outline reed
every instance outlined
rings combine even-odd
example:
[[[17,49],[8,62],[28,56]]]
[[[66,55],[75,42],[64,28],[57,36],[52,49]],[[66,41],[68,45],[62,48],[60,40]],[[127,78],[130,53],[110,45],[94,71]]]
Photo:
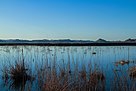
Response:
[[[86,61],[87,50],[85,50],[85,52],[82,56],[82,57],[77,56],[77,58],[74,58],[74,51],[69,48],[61,54],[63,56],[61,60],[59,60],[60,64],[58,64],[57,48],[55,46],[54,50],[49,47],[44,47],[43,52],[45,52],[46,53],[42,54],[42,57],[40,52],[39,47],[35,47],[34,53],[33,57],[31,53],[30,57],[31,57],[29,61],[30,61],[34,64],[34,68],[30,70],[31,65],[30,63],[29,67],[26,66],[28,61],[24,61],[28,59],[25,59],[23,48],[21,51],[21,54],[19,54],[18,61],[15,61],[15,64],[11,64],[8,68],[8,66],[3,66],[3,76],[4,82],[7,84],[11,84],[8,86],[21,91],[30,91],[34,90],[38,91],[136,91],[136,79],[135,81],[136,73],[136,67],[130,67],[128,72],[125,71],[125,72],[121,69],[113,70],[113,71],[109,73],[114,75],[112,79],[110,81],[106,76],[106,70],[104,73],[102,68],[100,68],[99,58],[99,52],[94,49],[93,51],[97,52],[95,53],[90,52],[92,58],[90,58],[90,62],[86,65],[85,66],[84,61]],[[114,66],[120,68],[121,65],[122,69],[126,64],[130,65],[131,61],[125,61],[122,60],[115,63],[119,66]],[[32,83],[28,84],[29,82],[33,82],[34,79],[35,81],[34,86],[37,86],[36,89],[33,89]],[[35,72],[33,72],[34,76],[28,72],[32,72],[32,70]],[[80,64],[79,60],[83,60]],[[65,52],[66,52],[66,56],[63,55]],[[108,90],[107,87],[107,83],[109,86]]]

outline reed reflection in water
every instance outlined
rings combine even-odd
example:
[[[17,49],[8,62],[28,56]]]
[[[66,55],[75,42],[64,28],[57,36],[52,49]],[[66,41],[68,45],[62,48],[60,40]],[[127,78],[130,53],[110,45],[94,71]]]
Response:
[[[108,90],[115,91],[135,91],[136,89],[136,66],[135,68],[136,60],[136,47],[134,46],[109,46],[104,47],[90,46],[86,46],[82,47],[82,46],[77,47],[71,46],[67,47],[61,46],[63,47],[53,46],[41,46],[43,47],[37,46],[1,46],[0,49],[0,60],[1,58],[0,68],[2,71],[0,72],[1,76],[0,80],[1,84],[0,90],[5,91],[9,90],[32,91],[110,91]]]

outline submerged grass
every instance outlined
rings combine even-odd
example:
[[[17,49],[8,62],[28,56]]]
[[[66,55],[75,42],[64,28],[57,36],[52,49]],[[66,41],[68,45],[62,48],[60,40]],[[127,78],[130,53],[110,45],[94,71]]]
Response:
[[[40,69],[38,73],[41,73],[39,74],[38,75],[38,80],[40,85],[43,85],[39,87],[41,87],[41,91],[105,91],[105,75],[99,70],[94,70],[89,72],[89,73],[84,69],[83,69],[80,71],[79,72],[76,68],[74,71],[69,71],[69,69],[64,69],[60,68],[59,70],[55,70],[57,69],[57,67],[55,68],[50,68],[52,69],[45,68],[45,69],[40,71]],[[76,64],[75,67],[77,66]],[[70,67],[70,64],[69,65]]]
[[[134,79],[136,79],[136,66],[132,67],[129,69],[129,76]]]
[[[24,66],[24,64],[16,62],[16,64],[11,66],[12,67],[8,67],[7,69],[7,66],[4,70],[6,71],[3,71],[3,79],[7,84],[11,84],[9,86],[9,88],[16,89],[21,89],[25,88],[25,85],[27,81],[32,81],[34,78],[27,73],[28,69]]]
[[[81,66],[81,70],[79,67],[78,58],[75,63],[75,61],[72,62],[72,64],[70,60],[71,60],[69,52],[71,50],[67,49],[68,59],[66,63],[64,63],[64,58],[62,62],[60,62],[63,66],[60,65],[56,63],[57,59],[56,52],[56,48],[54,54],[51,52],[53,51],[48,48],[47,47],[46,54],[43,55],[45,56],[42,56],[42,63],[40,66],[36,63],[35,64],[34,73],[35,73],[34,77],[28,72],[32,70],[33,69],[28,69],[26,66],[27,63],[24,60],[23,49],[22,52],[21,57],[22,57],[21,61],[17,61],[9,67],[4,66],[3,69],[3,77],[4,81],[6,84],[10,84],[9,87],[11,87],[15,89],[17,89],[17,91],[34,91],[32,90],[39,91],[136,91],[136,80],[134,79],[130,79],[131,77],[135,78],[136,76],[136,67],[133,67],[129,69],[129,72],[124,74],[121,70],[113,70],[113,71],[114,77],[110,80],[107,81],[107,78],[105,74],[106,72],[101,71],[104,69],[100,69],[100,66],[92,63],[89,63],[87,66],[82,63]],[[40,55],[39,57],[39,52],[36,51],[34,56],[36,61],[40,59],[37,59],[41,57]],[[35,85],[37,88],[35,89],[31,89],[33,88],[32,84],[26,84],[29,82],[33,82],[34,78],[35,80]],[[120,61],[116,63],[119,64],[129,64],[128,61]],[[92,53],[91,51],[92,56],[97,57],[98,57],[96,52]],[[108,89],[106,88],[107,84],[106,82],[107,82],[111,85],[110,86]],[[84,61],[86,56],[84,54],[83,59]],[[35,62],[32,57],[31,61],[34,62]],[[74,59],[75,58],[71,59],[74,60]]]
[[[15,64],[10,65],[9,67],[5,66],[3,68],[2,73],[3,71],[3,76],[2,77],[4,81],[4,83],[8,84],[10,85],[6,85],[11,89],[19,89],[23,91],[25,87],[25,85],[27,81],[31,81],[35,79],[30,75],[28,73],[28,67],[27,69],[24,62],[24,58],[22,57],[22,61],[15,61]],[[22,55],[23,55],[23,49],[22,51]]]

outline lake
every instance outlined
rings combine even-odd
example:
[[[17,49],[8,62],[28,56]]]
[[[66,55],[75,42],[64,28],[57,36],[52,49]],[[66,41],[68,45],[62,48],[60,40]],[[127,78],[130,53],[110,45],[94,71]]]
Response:
[[[136,91],[136,68],[135,70],[136,64],[136,46],[0,46],[0,81],[0,91],[125,91]],[[133,71],[134,75],[132,73]]]

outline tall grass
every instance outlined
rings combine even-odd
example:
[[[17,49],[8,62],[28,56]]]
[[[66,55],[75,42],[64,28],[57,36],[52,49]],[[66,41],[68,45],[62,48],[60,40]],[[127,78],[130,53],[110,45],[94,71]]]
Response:
[[[59,59],[57,55],[58,51],[54,46],[54,50],[50,49],[50,47],[43,47],[43,50],[41,50],[45,53],[41,55],[40,51],[37,46],[34,50],[34,55],[33,57],[31,53],[29,62],[35,63],[34,67],[33,76],[29,73],[31,73],[33,69],[30,69],[31,65],[30,63],[28,67],[27,60],[25,57],[23,49],[22,49],[17,61],[15,61],[15,64],[11,64],[9,67],[5,66],[3,66],[3,71],[2,69],[4,82],[6,84],[10,84],[9,87],[10,88],[16,89],[22,91],[34,91],[32,90],[41,91],[135,91],[136,89],[136,81],[135,77],[136,75],[136,71],[135,67],[131,68],[127,71],[122,71],[122,69],[118,70],[114,70],[108,74],[114,74],[113,78],[111,80],[107,79],[106,75],[106,71],[100,67],[100,60],[98,55],[99,55],[98,51],[95,51],[96,48],[91,51],[91,61],[88,65],[85,65],[84,62],[86,59],[87,50],[85,50],[83,55],[81,56],[79,60],[79,56],[76,57],[78,58],[74,58],[74,51],[77,53],[77,49],[72,51],[69,47],[63,49],[64,51],[59,55],[63,55],[62,59],[60,61],[58,65],[58,59]],[[128,60],[127,62],[123,61],[121,61],[117,63],[119,64],[121,62],[128,64]],[[65,53],[65,51],[67,55],[65,56],[65,60],[64,57],[63,53]],[[109,89],[106,88],[107,84],[111,84],[109,85]],[[82,60],[81,64],[79,61],[80,60]],[[36,85],[36,89],[32,89],[35,87]],[[102,54],[102,50],[100,53]],[[81,48],[84,49],[84,47]],[[93,59],[94,62],[92,62]],[[37,63],[40,62],[39,64]],[[80,65],[81,67],[78,66]]]
[[[23,48],[22,51],[22,60],[15,61],[15,64],[10,65],[9,67],[5,66],[4,66],[2,71],[3,73],[3,79],[5,82],[5,83],[9,84],[9,88],[12,89],[21,89],[19,90],[23,91],[25,87],[25,85],[28,80],[31,81],[34,79],[31,75],[29,75],[27,71],[28,71],[28,67],[27,69],[24,62],[23,52]]]

